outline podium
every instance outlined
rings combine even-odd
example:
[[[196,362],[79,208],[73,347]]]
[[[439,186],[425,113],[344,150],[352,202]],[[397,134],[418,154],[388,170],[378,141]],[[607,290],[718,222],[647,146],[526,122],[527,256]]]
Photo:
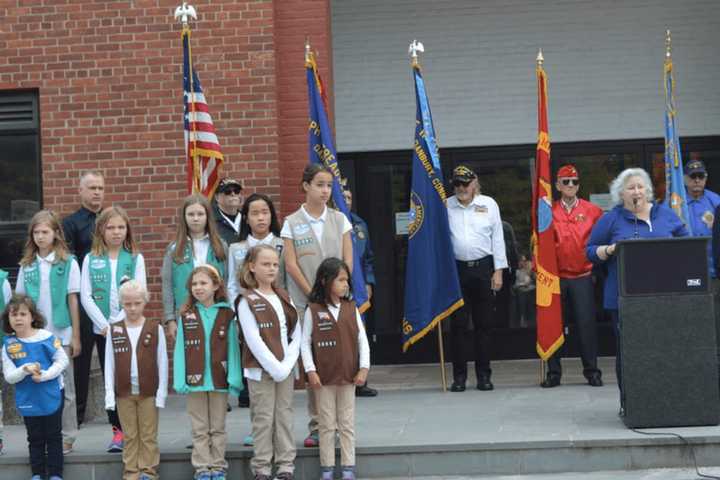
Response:
[[[686,237],[680,238],[636,239],[619,242],[617,246],[619,303],[621,371],[625,413],[623,420],[628,428],[638,428],[713,425],[720,423],[720,397],[718,385],[718,363],[713,300],[707,263],[707,237]]]

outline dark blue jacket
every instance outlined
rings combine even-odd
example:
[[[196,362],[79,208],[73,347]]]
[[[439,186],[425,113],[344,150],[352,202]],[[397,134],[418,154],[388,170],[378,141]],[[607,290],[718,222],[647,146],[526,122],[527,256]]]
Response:
[[[366,283],[375,286],[374,265],[374,254],[371,247],[368,228],[366,222],[354,212],[350,212],[353,229],[352,233],[354,242],[354,247],[357,247],[365,278]]]
[[[594,263],[602,263],[596,252],[597,248],[602,245],[611,245],[621,240],[631,239],[636,237],[643,238],[683,237],[689,235],[687,229],[673,210],[663,204],[652,204],[650,215],[651,228],[649,224],[641,220],[636,223],[634,214],[620,205],[605,213],[596,223],[586,246],[586,253],[589,260]],[[606,263],[608,272],[604,287],[604,308],[610,310],[618,310],[618,302],[617,257],[613,255]]]

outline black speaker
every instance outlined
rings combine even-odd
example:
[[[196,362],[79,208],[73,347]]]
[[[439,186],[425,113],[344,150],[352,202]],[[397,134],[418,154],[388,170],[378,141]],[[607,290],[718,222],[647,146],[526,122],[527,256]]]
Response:
[[[618,255],[619,294],[623,296],[642,295],[654,295],[678,293],[700,294],[709,292],[709,273],[707,265],[707,243],[710,237],[684,237],[680,238],[656,238],[627,240],[619,242]]]
[[[716,337],[712,294],[678,294],[655,296],[632,296],[620,297],[619,304],[621,323],[620,347],[621,353],[621,372],[625,403],[625,416],[622,421],[629,427],[663,427],[717,425],[720,421],[720,397],[718,387],[718,360],[716,350]]]

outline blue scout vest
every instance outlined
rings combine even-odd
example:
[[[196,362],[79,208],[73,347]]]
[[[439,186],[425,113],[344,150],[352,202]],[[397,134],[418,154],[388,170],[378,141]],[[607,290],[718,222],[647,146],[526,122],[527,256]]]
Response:
[[[67,294],[68,282],[71,264],[75,257],[71,255],[66,261],[57,261],[52,265],[50,275],[50,284],[52,311],[52,322],[56,329],[63,329],[71,326],[71,321],[67,299]],[[40,268],[39,261],[36,259],[30,266],[23,267],[24,285],[25,290],[28,296],[37,304],[40,292]]]
[[[106,318],[109,318],[110,312],[111,270],[109,257],[107,255],[99,256],[100,257],[89,254],[89,268],[91,284],[92,297],[98,307]],[[133,255],[123,248],[119,251],[115,282],[116,287],[118,288],[123,277],[130,279],[134,279],[137,260],[137,255]]]
[[[23,416],[46,416],[54,413],[61,407],[61,400],[60,377],[36,384],[29,375],[15,385],[15,397],[17,410]],[[53,357],[58,348],[61,348],[61,341],[52,335],[40,342],[24,342],[13,335],[8,335],[3,339],[3,344],[9,357],[17,367],[30,363],[39,362],[42,370],[46,370],[53,364]]]
[[[3,290],[3,286],[8,277],[8,272],[4,271],[5,270],[0,269],[0,308],[3,312],[5,309],[5,299]],[[0,327],[0,342],[4,337],[4,330]]]
[[[189,242],[185,246],[183,263],[178,264],[173,259],[172,270],[173,291],[176,311],[180,311],[181,306],[186,302],[188,294],[187,285],[188,278],[194,267],[194,260]],[[217,269],[220,274],[221,278],[225,278],[225,263],[218,260],[215,255],[211,243],[207,251],[206,263]]]

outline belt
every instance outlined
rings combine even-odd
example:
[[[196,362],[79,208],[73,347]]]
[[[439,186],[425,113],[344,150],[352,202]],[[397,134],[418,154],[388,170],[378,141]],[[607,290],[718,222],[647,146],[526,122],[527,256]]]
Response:
[[[485,264],[493,258],[491,256],[487,256],[480,259],[475,260],[467,261],[456,260],[457,263],[464,266],[468,268],[472,268],[481,266]]]

